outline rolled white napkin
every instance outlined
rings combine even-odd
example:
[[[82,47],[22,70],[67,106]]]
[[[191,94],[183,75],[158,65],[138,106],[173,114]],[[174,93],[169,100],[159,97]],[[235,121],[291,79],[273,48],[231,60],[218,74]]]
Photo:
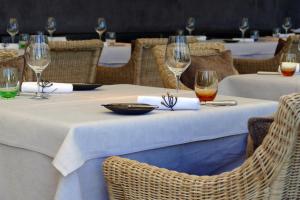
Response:
[[[48,93],[69,93],[73,91],[73,86],[72,84],[62,83],[53,83],[53,85],[49,87],[44,88],[43,92]],[[33,93],[37,92],[37,83],[35,82],[23,82],[21,87],[21,91],[25,93]],[[41,87],[40,90],[41,92]]]
[[[200,104],[198,99],[196,98],[192,98],[178,97],[178,99],[176,105],[172,108],[175,110],[199,110],[200,108]],[[162,100],[163,101],[162,97],[152,96],[138,96],[137,102],[146,104],[155,105],[159,107],[158,109],[163,110],[168,110],[171,108],[168,108],[161,104]]]
[[[232,39],[240,42],[247,42],[252,43],[250,42],[254,42],[256,41],[252,38],[234,38]]]

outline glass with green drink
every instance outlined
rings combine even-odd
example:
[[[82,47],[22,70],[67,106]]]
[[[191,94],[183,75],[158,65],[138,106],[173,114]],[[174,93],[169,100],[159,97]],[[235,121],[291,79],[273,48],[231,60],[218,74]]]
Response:
[[[25,33],[19,35],[19,49],[25,49],[25,48],[29,41],[29,34],[23,34]]]
[[[13,98],[17,95],[19,88],[18,70],[17,68],[7,67],[3,67],[0,74],[0,96],[5,99],[8,99]]]

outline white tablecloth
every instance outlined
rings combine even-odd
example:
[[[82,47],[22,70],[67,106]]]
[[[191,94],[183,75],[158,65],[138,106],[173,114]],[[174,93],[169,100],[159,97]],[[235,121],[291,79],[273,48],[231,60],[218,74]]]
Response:
[[[231,50],[233,57],[238,58],[253,58],[258,59],[269,58],[273,57],[277,46],[277,42],[240,42],[238,43],[226,43],[224,44],[226,49]]]
[[[101,162],[106,156],[130,154],[147,150],[169,147],[176,145],[221,138],[228,136],[237,136],[247,132],[247,121],[249,117],[271,115],[276,109],[278,103],[274,102],[253,99],[235,98],[240,104],[234,107],[209,107],[203,106],[197,111],[155,111],[147,115],[135,116],[125,116],[113,114],[101,106],[101,104],[117,102],[135,102],[138,95],[160,95],[165,93],[165,89],[126,85],[103,86],[95,92],[75,92],[71,94],[59,95],[53,95],[48,101],[35,101],[26,96],[22,96],[10,101],[0,101],[0,127],[1,131],[0,138],[1,145],[7,145],[39,153],[54,159],[53,164],[62,175],[57,188],[56,199],[60,200],[69,199],[83,200],[88,199],[105,199],[103,177],[97,176],[98,180],[92,181],[95,174],[89,174],[90,180],[85,184],[79,183],[80,177],[78,170],[86,170],[86,175],[92,167],[95,173],[95,165],[88,166],[91,160],[102,159],[94,162]],[[87,193],[94,198],[85,198],[81,196],[84,191],[94,191]],[[195,96],[189,91],[182,91],[181,96]],[[233,99],[233,97],[218,96],[219,99]]]
[[[281,75],[268,75],[248,74],[243,75],[237,75],[226,77],[219,85],[219,93],[225,95],[238,96],[242,97],[262,99],[278,101],[280,96],[289,94],[291,93],[300,92],[300,75],[295,75],[291,77],[285,77]]]
[[[131,55],[131,44],[127,43],[117,43],[114,45],[107,45],[107,43],[105,43],[103,47],[102,51],[98,64],[99,66],[103,66],[118,67],[122,66],[126,64],[127,64],[130,59]]]

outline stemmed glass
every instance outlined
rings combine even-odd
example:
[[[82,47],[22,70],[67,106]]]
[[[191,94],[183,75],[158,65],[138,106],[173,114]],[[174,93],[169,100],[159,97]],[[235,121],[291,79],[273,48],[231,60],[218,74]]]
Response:
[[[168,40],[168,43],[166,48],[165,59],[165,63],[169,69],[173,72],[176,78],[176,90],[178,94],[180,76],[188,67],[191,63],[191,60],[189,47],[187,42],[187,38],[184,36],[170,36]]]
[[[15,35],[17,35],[19,31],[19,26],[16,18],[10,18],[7,26],[7,31],[11,37],[12,41],[12,43],[14,43]]]
[[[105,31],[107,30],[107,26],[106,22],[104,18],[98,18],[97,23],[97,27],[96,25],[95,29],[99,36],[100,40],[102,40],[102,36]]]
[[[46,29],[48,32],[50,36],[50,37],[52,41],[53,35],[53,34],[56,30],[56,21],[54,17],[48,17],[46,28]]]
[[[189,17],[186,23],[186,29],[189,33],[189,35],[192,35],[192,33],[195,29],[195,25],[196,21],[195,18],[191,17]]]
[[[50,53],[50,49],[46,42],[47,41],[46,36],[42,35],[32,35],[30,39],[30,43],[28,47],[26,48],[25,52],[25,56],[26,62],[31,69],[35,72],[37,80],[37,91],[36,96],[32,97],[35,99],[45,99],[47,98],[41,94],[40,89],[40,82],[42,73],[46,67],[50,64],[51,60]]]
[[[292,27],[292,22],[290,17],[286,17],[284,20],[283,24],[282,25],[283,29],[285,29],[285,33],[287,34],[289,29]]]
[[[242,33],[242,38],[245,38],[245,33],[249,28],[249,22],[248,18],[243,18],[241,23],[239,27],[239,29]]]

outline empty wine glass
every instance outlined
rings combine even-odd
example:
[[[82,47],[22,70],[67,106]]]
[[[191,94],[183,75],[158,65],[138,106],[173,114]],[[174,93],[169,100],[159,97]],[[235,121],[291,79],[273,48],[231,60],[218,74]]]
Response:
[[[50,36],[50,37],[52,41],[53,35],[53,34],[56,30],[56,21],[54,17],[48,17],[46,28],[46,29],[48,32]]]
[[[51,60],[50,55],[50,49],[48,45],[46,43],[47,40],[44,35],[32,35],[30,39],[30,43],[28,47],[26,48],[25,55],[26,62],[31,69],[35,72],[37,80],[37,92],[35,96],[32,98],[37,99],[45,99],[48,97],[43,96],[43,95],[40,91],[40,82],[42,73],[46,67],[50,64]]]
[[[13,44],[14,42],[15,36],[18,34],[19,30],[19,26],[16,18],[10,18],[7,26],[7,31],[11,37],[12,41]]]
[[[104,18],[98,18],[97,23],[97,27],[96,25],[95,29],[99,36],[100,40],[102,40],[102,36],[105,31],[107,30],[107,26],[106,22]]]
[[[239,29],[242,33],[242,38],[245,38],[245,33],[249,28],[249,22],[248,18],[243,18],[241,23],[239,27]]]
[[[288,32],[288,31],[292,26],[292,22],[290,17],[286,17],[284,20],[283,25],[282,23],[283,30],[284,28],[286,35]]]
[[[192,33],[195,29],[195,25],[196,21],[195,18],[191,17],[189,17],[186,23],[186,29],[189,33],[189,35],[192,35]]]
[[[189,47],[187,42],[187,38],[184,36],[170,36],[168,40],[168,43],[166,48],[165,57],[165,63],[169,69],[173,72],[176,78],[176,88],[178,94],[180,76],[188,67],[191,63],[191,60]]]

